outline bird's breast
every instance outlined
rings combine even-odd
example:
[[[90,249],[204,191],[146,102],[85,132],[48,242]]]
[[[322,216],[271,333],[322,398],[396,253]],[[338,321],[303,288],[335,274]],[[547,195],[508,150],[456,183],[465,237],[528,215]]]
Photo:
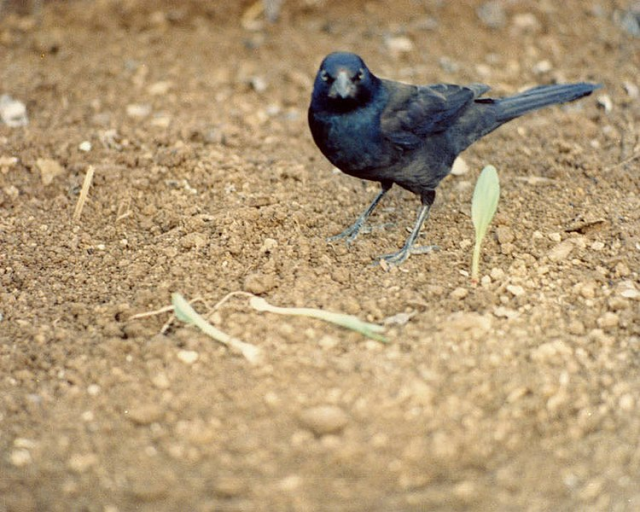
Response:
[[[368,171],[379,168],[388,164],[384,149],[384,142],[380,133],[380,123],[379,116],[371,109],[359,109],[353,112],[336,114],[332,113],[315,113],[310,116],[310,126],[315,142],[331,163],[346,173],[365,178]]]

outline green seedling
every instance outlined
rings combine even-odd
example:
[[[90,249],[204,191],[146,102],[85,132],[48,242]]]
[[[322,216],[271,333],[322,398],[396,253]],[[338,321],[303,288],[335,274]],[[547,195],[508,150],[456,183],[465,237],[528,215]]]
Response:
[[[500,193],[500,186],[497,171],[491,164],[484,168],[479,177],[474,192],[472,202],[472,219],[475,229],[475,243],[472,261],[472,273],[471,271],[472,282],[477,283],[479,279],[479,266],[481,247],[484,238],[497,209]]]
[[[238,350],[250,363],[255,364],[259,363],[262,358],[262,352],[260,348],[235,338],[221,331],[210,324],[192,308],[190,304],[178,293],[172,293],[172,302],[176,318],[183,322],[196,326],[204,333],[220,343]]]
[[[304,316],[318,319],[335,324],[360,333],[368,338],[388,344],[388,340],[380,333],[384,331],[384,327],[380,325],[371,323],[365,322],[352,315],[342,314],[311,308],[289,308],[272,306],[266,300],[255,296],[250,299],[250,305],[258,311],[267,312],[283,315]]]

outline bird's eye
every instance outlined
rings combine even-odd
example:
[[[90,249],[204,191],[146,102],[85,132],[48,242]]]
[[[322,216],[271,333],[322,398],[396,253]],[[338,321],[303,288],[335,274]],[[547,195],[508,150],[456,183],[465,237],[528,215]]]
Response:
[[[322,81],[326,82],[329,80],[329,76],[326,70],[322,70],[320,74],[320,77]]]
[[[364,79],[365,75],[365,73],[364,69],[361,68],[358,72],[355,78],[356,81],[360,81]]]

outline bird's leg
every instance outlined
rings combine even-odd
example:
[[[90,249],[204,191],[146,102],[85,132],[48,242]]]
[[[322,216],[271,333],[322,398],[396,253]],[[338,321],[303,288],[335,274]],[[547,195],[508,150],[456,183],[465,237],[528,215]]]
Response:
[[[437,246],[430,246],[414,247],[414,244],[420,232],[421,227],[428,218],[431,206],[435,200],[436,194],[434,190],[430,190],[422,194],[421,199],[422,204],[419,210],[418,216],[414,226],[402,249],[397,252],[379,257],[379,259],[393,265],[399,265],[405,261],[412,253],[417,254],[423,254],[437,249]]]
[[[392,187],[392,182],[381,182],[381,190],[377,195],[369,206],[357,219],[354,223],[339,234],[330,237],[326,240],[331,241],[329,242],[346,238],[347,246],[355,240],[364,224],[384,196]]]

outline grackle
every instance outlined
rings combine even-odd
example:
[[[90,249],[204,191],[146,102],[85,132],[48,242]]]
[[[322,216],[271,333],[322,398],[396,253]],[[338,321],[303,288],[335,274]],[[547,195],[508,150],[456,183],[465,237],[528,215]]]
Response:
[[[360,57],[352,53],[337,52],[330,54],[323,60],[315,80],[308,116],[309,124],[315,143],[332,164],[347,174],[360,178],[380,182],[381,190],[370,205],[349,228],[328,240],[346,239],[349,244],[355,239],[366,220],[394,183],[420,196],[421,206],[413,229],[400,252],[379,257],[389,263],[398,265],[405,261],[411,253],[426,252],[434,247],[414,247],[414,243],[436,197],[435,187],[448,175],[457,156],[474,142],[503,124],[528,112],[552,105],[576,100],[592,93],[601,85],[586,83],[539,86],[510,97],[496,99],[480,97],[491,88],[480,83],[464,86],[445,84],[417,86],[377,78]]]

